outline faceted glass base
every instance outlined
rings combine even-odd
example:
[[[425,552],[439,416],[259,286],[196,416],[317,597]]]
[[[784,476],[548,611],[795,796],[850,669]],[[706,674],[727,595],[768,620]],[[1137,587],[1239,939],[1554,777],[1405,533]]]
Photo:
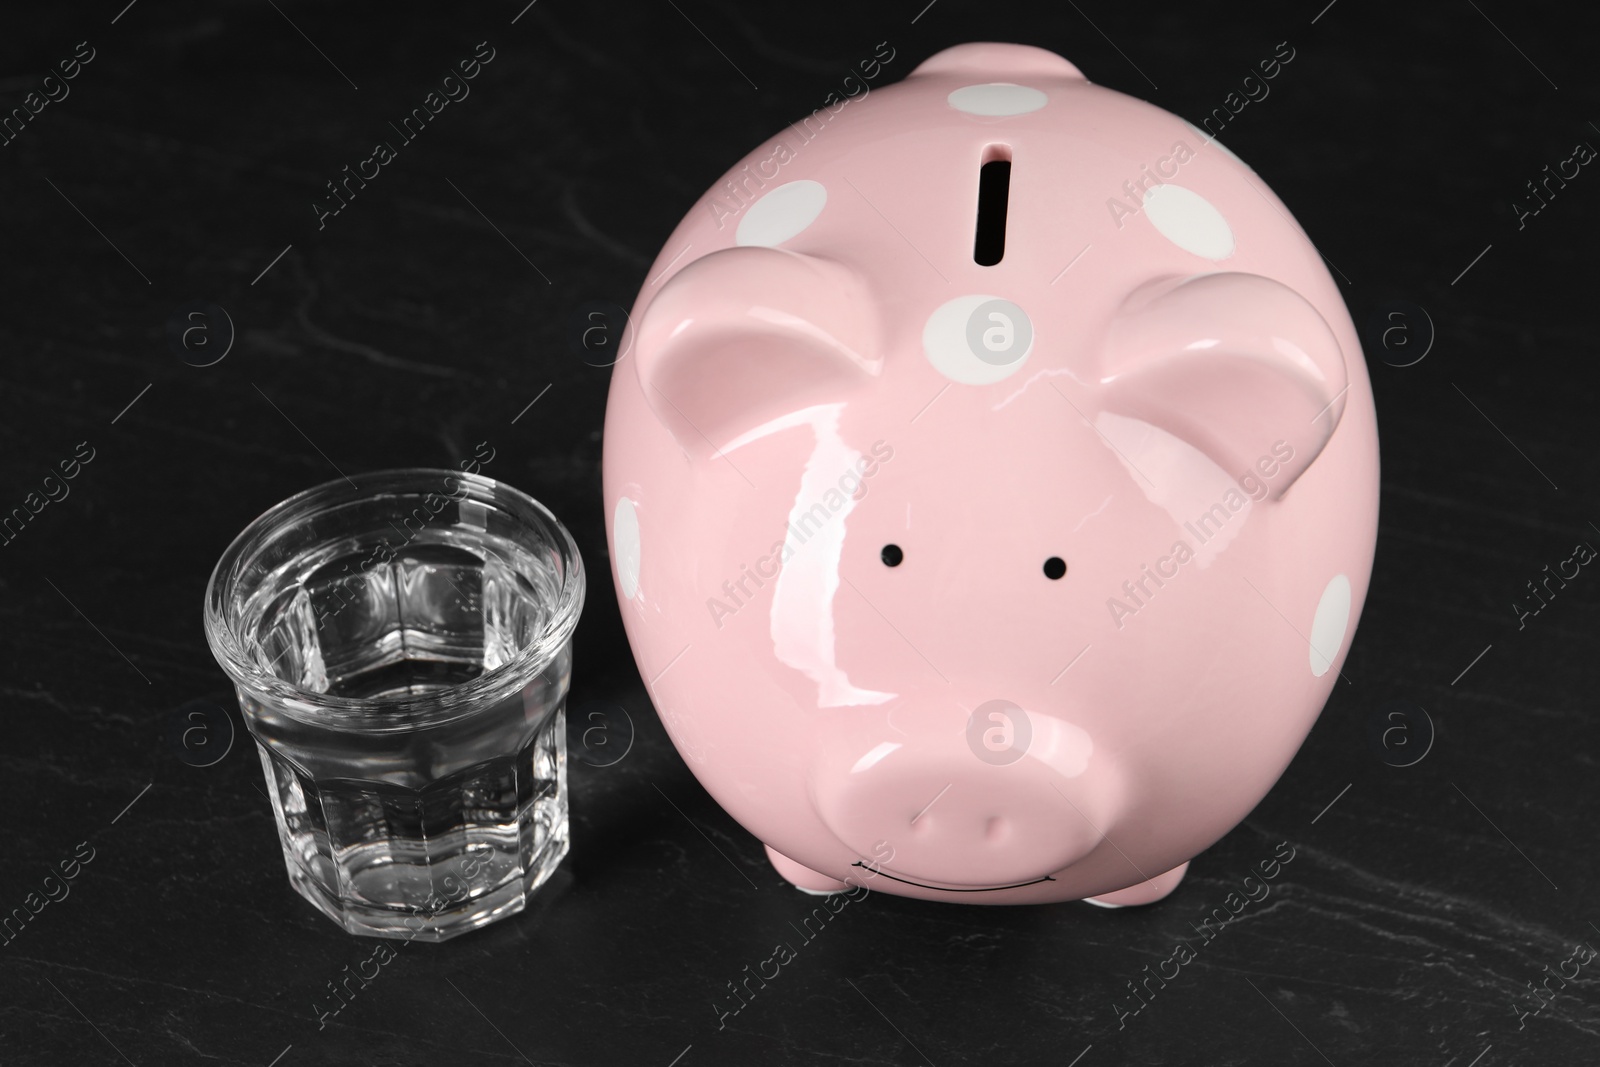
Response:
[[[568,850],[564,709],[557,709],[516,756],[492,758],[418,789],[397,788],[381,782],[345,779],[314,779],[264,745],[258,744],[292,886],[308,901],[351,933],[411,940],[442,941],[524,909],[530,895],[549,879]]]
[[[352,934],[429,942],[441,942],[523,911],[533,893],[554,874],[569,848],[566,812],[562,812],[541,853],[536,854],[521,878],[515,879],[492,891],[431,914],[413,914],[331,898],[317,880],[298,867],[291,867],[290,880],[295,889],[320,911]]]

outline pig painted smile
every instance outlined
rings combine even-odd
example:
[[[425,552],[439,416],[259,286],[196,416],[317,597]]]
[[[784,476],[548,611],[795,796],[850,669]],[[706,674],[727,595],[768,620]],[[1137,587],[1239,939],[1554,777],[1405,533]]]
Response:
[[[989,892],[1021,888],[1025,886],[1056,880],[1049,875],[1023,882],[1003,885],[968,887],[960,886],[937,886],[899,877],[890,873],[884,868],[880,867],[874,872],[879,876],[889,878],[899,883],[946,892]],[[859,859],[852,866],[872,871],[872,867]]]
[[[1088,82],[1067,60],[1025,45],[973,44],[950,49],[854,103],[776,174],[760,169],[778,140],[757,147],[708,197],[739,197],[738,213],[691,209],[646,277],[612,378],[604,439],[604,496],[615,587],[640,672],[672,742],[708,793],[761,842],[780,876],[810,892],[841,892],[847,880],[897,895],[973,903],[1149,903],[1175,890],[1193,858],[1243,820],[1284,771],[1326,702],[1358,620],[1372,565],[1378,497],[1376,418],[1361,349],[1338,291],[1309,240],[1245,164],[1175,115]],[[1127,176],[1170,157],[1180,166],[1127,189]],[[1136,196],[1139,209],[1107,217],[1107,198]]]

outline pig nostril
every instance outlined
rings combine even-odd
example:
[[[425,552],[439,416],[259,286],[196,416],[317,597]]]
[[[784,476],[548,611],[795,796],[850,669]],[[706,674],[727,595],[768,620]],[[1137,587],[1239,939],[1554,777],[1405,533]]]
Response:
[[[1008,828],[1005,820],[1000,817],[991,817],[985,822],[984,836],[986,840],[993,842],[999,841],[1006,836]]]

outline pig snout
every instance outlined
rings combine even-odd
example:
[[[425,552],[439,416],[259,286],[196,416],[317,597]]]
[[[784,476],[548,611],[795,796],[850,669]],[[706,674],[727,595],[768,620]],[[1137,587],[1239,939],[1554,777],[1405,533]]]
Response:
[[[889,734],[837,748],[824,756],[813,777],[814,797],[825,826],[861,858],[860,864],[898,879],[935,886],[977,889],[1006,887],[1041,880],[1084,857],[1099,845],[1114,810],[1113,776],[1092,758],[1093,744],[1085,730],[1054,717],[1026,712],[1007,701],[988,701],[960,724],[947,715],[936,724],[907,715]]]

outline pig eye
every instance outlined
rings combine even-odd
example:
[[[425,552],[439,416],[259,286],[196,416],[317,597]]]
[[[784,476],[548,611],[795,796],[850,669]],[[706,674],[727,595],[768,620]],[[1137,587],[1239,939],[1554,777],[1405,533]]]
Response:
[[[1051,557],[1044,562],[1043,569],[1044,573],[1050,580],[1058,580],[1064,576],[1067,570],[1067,566],[1064,560],[1059,557]]]
[[[884,546],[880,552],[880,557],[885,566],[896,567],[903,561],[904,553],[899,546],[891,543]]]

